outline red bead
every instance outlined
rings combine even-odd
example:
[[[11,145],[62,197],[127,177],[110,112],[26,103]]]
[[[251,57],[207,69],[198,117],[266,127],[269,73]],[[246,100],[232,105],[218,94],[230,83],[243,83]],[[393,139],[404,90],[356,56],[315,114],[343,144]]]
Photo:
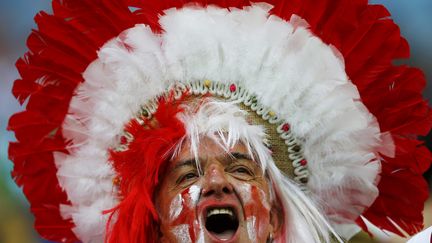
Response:
[[[300,161],[300,163],[302,166],[306,166],[307,165],[307,161],[304,159]]]
[[[235,92],[236,90],[236,85],[235,84],[231,84],[230,87],[229,87],[231,92]]]
[[[122,136],[120,140],[121,145],[122,144],[126,144],[127,142],[127,138],[124,136]]]
[[[287,123],[286,123],[282,126],[282,130],[286,132],[289,131],[290,127],[291,126]]]

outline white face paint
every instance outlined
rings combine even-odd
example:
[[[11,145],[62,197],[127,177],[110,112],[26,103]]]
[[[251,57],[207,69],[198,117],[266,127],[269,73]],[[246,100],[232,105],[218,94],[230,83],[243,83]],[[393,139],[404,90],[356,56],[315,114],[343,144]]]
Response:
[[[172,231],[173,235],[175,235],[177,239],[177,242],[188,243],[192,243],[192,241],[189,234],[189,225],[185,224],[181,225],[180,225],[173,228]]]
[[[240,183],[236,186],[237,194],[238,192],[240,197],[243,201],[243,205],[244,203],[245,205],[251,203],[252,199],[251,194],[251,185],[248,183]]]
[[[256,218],[255,216],[251,216],[246,219],[246,223],[248,235],[251,242],[256,242],[257,240],[257,238],[256,233],[257,235],[256,228]]]
[[[180,195],[182,194],[178,194],[171,203],[170,208],[170,220],[171,222],[177,219],[183,209],[183,205],[182,207],[183,201],[183,197]]]
[[[268,210],[272,209],[271,208],[270,203],[269,204],[268,200],[266,196],[266,193],[264,191],[260,190],[260,200],[263,206]]]
[[[188,192],[191,200],[191,204],[193,205],[188,205],[191,207],[195,207],[197,203],[201,192],[201,188],[200,187],[196,185],[192,185],[189,189],[189,191]]]
[[[198,243],[205,243],[204,232],[202,225],[202,224],[201,220],[198,221],[200,222],[199,224],[197,220],[196,223],[196,225],[199,232],[197,241],[195,242]]]

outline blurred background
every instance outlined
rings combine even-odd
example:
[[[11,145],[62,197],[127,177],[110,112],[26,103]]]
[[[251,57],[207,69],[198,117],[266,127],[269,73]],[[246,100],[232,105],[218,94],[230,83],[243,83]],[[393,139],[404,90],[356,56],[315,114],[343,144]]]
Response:
[[[50,0],[0,0],[0,243],[32,243],[49,242],[40,239],[32,228],[33,220],[28,208],[29,206],[20,189],[14,183],[10,176],[12,164],[7,157],[8,142],[14,140],[14,135],[6,131],[7,122],[10,115],[22,109],[11,94],[12,83],[18,76],[14,64],[17,59],[24,54],[26,50],[25,41],[32,28],[36,27],[33,21],[34,14],[42,10],[50,12]],[[403,62],[423,69],[429,84],[423,93],[430,101],[432,94],[432,0],[413,0],[409,1],[399,0],[375,0],[370,2],[385,5],[392,14],[394,20],[400,26],[402,34],[409,41],[411,48],[411,59]],[[425,226],[432,226],[432,203],[430,198],[425,213],[426,219]],[[374,241],[379,242],[404,242],[404,240],[383,234]],[[432,174],[430,169],[426,176],[431,186]],[[427,139],[428,144],[431,149],[431,135]],[[358,242],[370,242],[362,237]]]

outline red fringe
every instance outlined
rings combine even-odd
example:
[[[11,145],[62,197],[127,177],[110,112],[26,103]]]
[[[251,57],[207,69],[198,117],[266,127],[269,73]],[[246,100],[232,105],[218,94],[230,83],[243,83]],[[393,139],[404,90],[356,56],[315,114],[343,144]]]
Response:
[[[180,111],[177,101],[173,106],[173,101],[168,101],[162,100],[152,120],[147,120],[144,127],[134,120],[129,124],[126,130],[135,138],[129,145],[129,150],[122,152],[111,152],[111,158],[115,169],[121,179],[120,188],[120,195],[122,199],[119,205],[114,209],[109,212],[111,213],[110,222],[114,216],[117,219],[107,236],[106,242],[115,243],[119,242],[142,243],[150,243],[157,242],[159,236],[158,223],[157,225],[158,217],[153,201],[153,195],[158,183],[160,172],[164,171],[164,168],[173,151],[174,147],[185,134],[185,130],[182,122],[177,119],[176,114]]]
[[[42,12],[35,19],[39,28],[31,34],[28,40],[29,51],[16,65],[21,76],[14,84],[12,92],[22,105],[28,99],[26,110],[12,117],[8,128],[16,133],[18,142],[10,144],[9,157],[16,164],[12,173],[18,185],[22,186],[36,217],[35,227],[44,238],[54,241],[76,242],[78,238],[73,234],[71,222],[62,219],[58,210],[59,204],[68,204],[67,196],[59,186],[55,176],[56,170],[52,153],[65,150],[66,143],[62,135],[61,125],[67,112],[70,100],[77,85],[83,81],[81,74],[97,56],[97,51],[102,45],[122,31],[139,23],[146,23],[156,32],[162,31],[157,21],[165,9],[193,4],[204,6],[214,4],[223,7],[243,7],[251,4],[246,0],[162,0],[154,1],[132,0],[53,0],[53,16]],[[400,35],[398,27],[389,18],[389,12],[381,5],[368,5],[366,0],[285,0],[266,0],[275,7],[271,12],[288,21],[294,13],[307,20],[311,30],[325,42],[336,47],[344,55],[348,75],[359,90],[363,102],[377,118],[382,131],[391,133],[396,143],[397,151],[395,158],[385,158],[379,185],[380,194],[375,203],[362,215],[383,229],[401,234],[391,223],[388,216],[410,234],[416,233],[422,226],[422,211],[428,188],[421,175],[430,166],[431,154],[417,138],[418,135],[426,135],[432,125],[431,110],[420,94],[426,83],[420,71],[409,67],[392,65],[393,60],[410,56],[407,43]],[[136,196],[137,191],[130,191],[131,197]],[[37,190],[37,185],[44,185],[43,190]],[[410,190],[393,190],[393,188],[406,188]],[[365,225],[359,217],[358,225]],[[116,213],[122,212],[120,205]],[[143,203],[149,209],[151,205]]]

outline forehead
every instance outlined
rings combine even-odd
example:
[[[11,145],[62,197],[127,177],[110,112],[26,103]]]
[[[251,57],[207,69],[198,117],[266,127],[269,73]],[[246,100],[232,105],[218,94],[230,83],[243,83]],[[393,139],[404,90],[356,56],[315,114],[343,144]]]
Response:
[[[191,144],[189,140],[185,140],[180,147],[176,155],[172,158],[170,162],[171,166],[175,166],[178,163],[182,162],[186,160],[193,160],[197,159],[202,160],[206,160],[207,158],[218,157],[223,157],[227,155],[227,154],[236,153],[247,155],[252,158],[251,153],[244,144],[240,142],[236,144],[230,148],[224,147],[222,141],[215,141],[209,138],[205,137],[202,138],[197,146],[197,154],[198,158],[196,158],[191,148]]]

